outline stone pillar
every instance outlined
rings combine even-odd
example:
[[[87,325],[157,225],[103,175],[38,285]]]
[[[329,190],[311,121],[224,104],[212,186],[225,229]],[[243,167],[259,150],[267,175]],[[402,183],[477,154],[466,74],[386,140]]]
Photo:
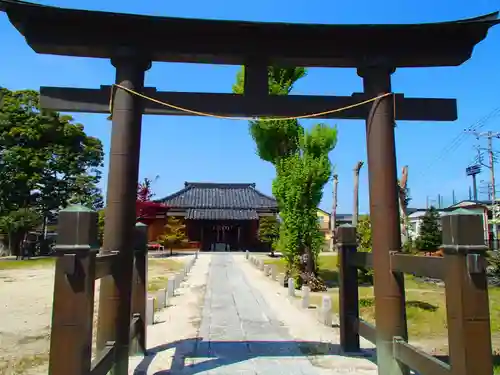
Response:
[[[90,373],[91,363],[93,315],[94,310],[95,258],[99,248],[97,225],[97,213],[85,207],[78,205],[74,205],[60,211],[59,218],[57,243],[55,249],[57,257],[54,279],[54,290],[50,344],[49,374],[58,375],[71,374],[82,375]]]
[[[493,373],[492,352],[488,290],[488,284],[486,272],[487,261],[486,256],[487,248],[484,243],[483,221],[480,214],[456,214],[452,213],[442,217],[443,247],[444,251],[446,298],[446,305],[450,362],[454,374],[461,375],[470,374],[485,375]]]
[[[376,341],[379,373],[384,374],[399,375],[408,373],[408,369],[397,361],[393,355],[393,337],[398,336],[407,339],[407,333],[404,290],[404,279],[402,273],[392,273],[390,266],[390,252],[401,251],[400,222],[398,200],[397,173],[394,128],[395,123],[393,102],[394,98],[391,94],[373,102],[366,121],[366,130],[370,207],[370,211],[372,231],[372,243],[374,274],[374,287],[376,315],[377,336]],[[363,78],[364,91],[370,98],[392,92],[391,85],[391,75],[395,69],[388,67],[373,66],[366,68],[358,69],[358,75]]]
[[[308,309],[310,304],[310,289],[309,287],[304,285],[301,289],[302,293],[301,298],[301,304],[302,308]]]
[[[350,353],[359,352],[360,348],[360,337],[358,331],[359,308],[358,273],[357,268],[352,266],[349,261],[351,255],[356,253],[357,249],[357,239],[356,228],[351,225],[345,224],[337,228],[336,232],[336,236],[338,247],[339,271],[339,314],[340,336],[341,349],[345,353]]]
[[[97,350],[103,349],[107,340],[116,341],[116,365],[114,369],[114,375],[126,375],[128,371],[129,339],[129,328],[131,316],[131,294],[133,266],[133,256],[134,226],[136,222],[136,197],[139,165],[142,111],[140,98],[120,88],[115,88],[112,115],[112,129],[107,191],[107,200],[103,252],[119,251],[119,268],[114,277],[103,278],[100,289],[99,314],[97,341]],[[150,62],[128,51],[121,51],[117,58],[111,60],[116,69],[116,83],[135,91],[143,91],[145,71],[151,66]]]

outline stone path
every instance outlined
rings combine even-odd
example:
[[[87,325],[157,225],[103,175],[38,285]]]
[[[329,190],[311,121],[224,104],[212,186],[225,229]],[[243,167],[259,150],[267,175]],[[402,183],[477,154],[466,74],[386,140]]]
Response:
[[[148,327],[148,346],[153,349],[145,359],[136,358],[131,370],[134,375],[148,374],[163,375],[227,375],[232,374],[251,375],[286,375],[361,374],[376,374],[376,367],[366,359],[338,356],[338,333],[332,328],[319,325],[307,312],[298,309],[285,298],[274,293],[273,288],[278,287],[276,283],[266,279],[246,263],[242,254],[213,253],[200,255],[181,296],[174,298],[174,306],[159,313],[160,324]],[[198,291],[203,282],[206,286],[204,297]],[[198,310],[193,307],[197,297],[199,305]],[[187,310],[181,306],[191,300]],[[199,321],[197,327],[186,322]],[[315,362],[318,355],[324,360]]]
[[[313,375],[317,374],[313,366],[301,352],[298,345],[288,333],[287,329],[278,321],[259,291],[252,287],[230,254],[213,254],[209,274],[200,330],[200,337],[203,341],[198,344],[196,350],[196,356],[203,357],[213,357],[213,359],[200,365],[200,371],[195,373],[225,374]],[[194,365],[191,370],[196,370]]]

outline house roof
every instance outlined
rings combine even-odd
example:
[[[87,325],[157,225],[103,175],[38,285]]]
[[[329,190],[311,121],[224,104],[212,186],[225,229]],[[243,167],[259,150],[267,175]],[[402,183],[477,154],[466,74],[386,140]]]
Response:
[[[488,206],[492,204],[492,201],[490,200],[475,200],[471,199],[473,200],[463,200],[452,205],[447,208],[451,208],[458,207],[471,206]]]
[[[218,220],[224,219],[235,220],[253,220],[258,218],[258,211],[267,211],[278,212],[277,203],[274,198],[266,195],[257,190],[254,183],[206,183],[186,182],[183,189],[162,199],[156,201],[167,205],[172,209],[183,209],[187,210],[186,219],[193,219]]]
[[[318,210],[319,211],[327,215],[330,215],[330,213],[325,210],[324,210],[319,207],[317,208]]]

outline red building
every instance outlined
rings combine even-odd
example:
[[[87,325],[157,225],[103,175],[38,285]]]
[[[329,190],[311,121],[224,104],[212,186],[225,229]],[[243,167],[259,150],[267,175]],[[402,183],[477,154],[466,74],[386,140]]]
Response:
[[[205,251],[216,250],[258,250],[261,245],[257,236],[260,217],[276,215],[278,211],[276,200],[258,191],[253,183],[200,183],[186,182],[183,189],[162,199],[157,200],[153,203],[164,205],[168,210],[157,209],[153,218],[150,214],[146,219],[149,226],[149,241],[156,241],[164,232],[168,216],[177,217],[185,223],[187,236],[190,242],[198,242],[201,250]]]

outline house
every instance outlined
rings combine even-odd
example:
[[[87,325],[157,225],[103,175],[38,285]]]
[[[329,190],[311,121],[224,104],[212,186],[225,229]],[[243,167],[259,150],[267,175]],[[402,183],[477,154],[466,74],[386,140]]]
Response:
[[[257,236],[260,218],[264,216],[277,215],[278,211],[276,200],[272,197],[266,195],[257,190],[255,183],[223,183],[185,182],[184,188],[166,197],[154,201],[168,207],[168,211],[158,214],[149,222],[148,231],[148,241],[156,241],[164,232],[168,217],[172,216],[178,218],[185,224],[187,236],[190,242],[198,242],[201,251],[212,250],[259,250],[261,246]]]
[[[330,213],[319,208],[317,210],[317,214],[319,225],[320,230],[324,237],[325,242],[326,242],[330,241],[331,237],[330,220]]]
[[[486,241],[492,241],[494,237],[492,229],[492,225],[488,223],[492,216],[490,204],[491,203],[483,201],[465,200],[457,203],[451,206],[437,210],[440,216],[452,212],[476,213],[481,215],[483,219],[484,237]],[[413,240],[417,238],[420,231],[420,227],[422,222],[422,218],[424,217],[427,210],[425,209],[412,209],[413,212],[408,215],[409,227],[409,235]]]
[[[318,207],[317,213],[320,229],[324,236],[325,242],[328,243],[331,239],[330,217],[330,213],[319,208]],[[352,224],[352,214],[336,214],[336,225],[337,227],[344,224]]]

